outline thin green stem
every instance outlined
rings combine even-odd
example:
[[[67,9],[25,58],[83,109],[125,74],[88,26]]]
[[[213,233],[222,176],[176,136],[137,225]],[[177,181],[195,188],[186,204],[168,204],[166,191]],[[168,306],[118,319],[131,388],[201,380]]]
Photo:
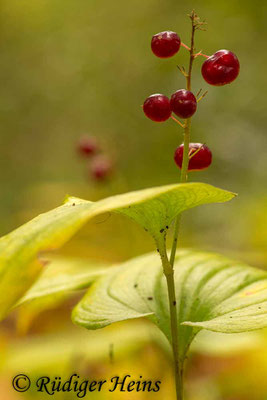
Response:
[[[179,357],[179,347],[178,324],[176,299],[174,275],[174,264],[180,227],[181,221],[181,214],[179,214],[176,219],[175,223],[173,241],[170,258],[169,262],[165,247],[164,252],[160,251],[164,273],[166,278],[167,284],[169,302],[171,326],[172,347],[174,362],[175,381],[176,391],[176,400],[183,400],[183,363]],[[184,142],[183,159],[180,180],[181,183],[185,183],[187,179],[189,156],[190,132],[191,128],[191,118],[185,119],[184,128]],[[191,83],[192,69],[194,58],[194,36],[197,25],[196,20],[197,16],[193,10],[190,16],[192,23],[191,46],[189,50],[190,56],[188,71],[186,75],[186,84],[187,90],[191,91]]]
[[[176,252],[178,241],[178,237],[180,228],[181,220],[181,212],[176,218],[174,228],[173,240],[171,252],[170,259],[170,263],[172,267],[173,267],[175,259]]]
[[[168,256],[166,250],[166,244],[162,249],[159,245],[159,250],[162,262],[163,270],[167,283],[168,294],[170,314],[171,328],[172,345],[172,349],[174,360],[174,365],[176,396],[176,400],[183,400],[183,366],[179,358],[178,330],[178,325],[177,310],[175,290],[174,275],[174,270],[169,261]]]
[[[191,122],[191,118],[185,119],[184,130],[184,143],[182,169],[181,171],[180,180],[181,183],[185,183],[187,180],[187,176],[189,160],[189,148],[190,140]],[[191,91],[191,86],[192,70],[194,58],[194,37],[196,28],[195,21],[195,14],[196,13],[192,12],[191,17],[192,25],[191,42],[191,46],[189,50],[190,54],[189,65],[188,72],[186,78],[186,86],[187,90]],[[181,213],[176,218],[174,228],[173,242],[171,251],[170,262],[171,266],[173,267],[175,259],[176,252],[181,222]]]
[[[181,183],[185,183],[187,180],[187,175],[189,160],[189,151],[190,137],[191,119],[187,119],[185,123],[184,134],[184,144],[183,159],[180,180]],[[173,268],[174,264],[176,253],[180,228],[181,222],[181,212],[176,218],[174,228],[173,240],[170,259],[170,263]]]
[[[172,344],[172,348],[174,359],[174,368],[175,378],[176,396],[177,400],[183,400],[183,367],[179,357],[178,329],[177,328],[178,324],[176,300],[174,278],[174,272],[173,268],[171,274],[165,274],[167,282],[168,294],[169,300],[170,316],[171,324]]]

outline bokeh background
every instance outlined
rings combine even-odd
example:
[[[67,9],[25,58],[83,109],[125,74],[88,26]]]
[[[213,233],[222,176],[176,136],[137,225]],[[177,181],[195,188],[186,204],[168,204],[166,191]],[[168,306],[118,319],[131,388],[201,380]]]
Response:
[[[267,186],[266,95],[267,80],[266,69],[267,3],[259,0],[202,1],[154,0],[104,1],[90,0],[1,0],[0,75],[1,79],[0,102],[0,173],[1,191],[0,214],[0,235],[5,234],[38,214],[61,204],[66,194],[94,200],[117,193],[158,185],[179,182],[179,172],[173,161],[174,150],[182,142],[182,131],[172,120],[158,125],[145,117],[140,106],[149,94],[163,93],[169,96],[176,90],[185,86],[184,79],[177,69],[177,65],[188,65],[188,54],[184,48],[172,59],[163,60],[156,58],[149,49],[152,34],[166,29],[176,31],[188,45],[190,36],[190,23],[186,15],[194,8],[208,23],[207,32],[197,32],[196,47],[208,55],[223,47],[236,52],[241,64],[240,76],[233,84],[222,87],[208,87],[200,73],[203,57],[195,61],[193,72],[193,89],[196,93],[200,88],[209,91],[193,119],[192,141],[205,143],[213,150],[213,166],[201,173],[190,173],[190,180],[207,182],[238,193],[239,197],[228,204],[206,206],[187,212],[183,219],[183,246],[219,251],[262,268],[266,265]],[[267,355],[261,350],[266,344],[263,333],[233,341],[243,344],[238,353],[230,338],[215,338],[212,352],[200,344],[188,363],[188,400],[267,400],[266,373]],[[164,388],[156,397],[172,399],[173,389],[169,356],[157,335],[152,337],[152,326],[142,324],[136,340],[136,327],[131,323],[119,327],[123,341],[116,339],[116,327],[105,330],[91,339],[93,346],[86,351],[89,355],[97,348],[96,355],[83,359],[83,367],[99,376],[124,371],[151,376],[164,375]],[[8,352],[2,365],[9,371],[22,370],[19,360],[28,360],[32,368],[41,371],[46,367],[55,371],[68,365],[65,346],[60,355],[41,362],[43,346],[58,348],[63,336],[67,347],[77,333],[68,320],[72,304],[67,302],[42,313],[25,309],[14,315],[2,326],[1,339]],[[153,245],[146,233],[133,224],[117,217],[109,216],[90,223],[63,250],[64,255],[75,255],[107,262],[120,261],[153,249]],[[112,159],[114,170],[109,180],[95,183],[90,174],[90,161],[80,158],[77,152],[77,143],[84,134],[96,137],[106,155]],[[117,340],[121,350],[115,364],[110,363],[108,352],[109,343]],[[6,399],[16,399],[6,373],[1,381]],[[144,394],[131,394],[136,399],[146,398]],[[71,351],[82,357],[80,348]],[[26,318],[28,322],[25,327],[20,321]]]

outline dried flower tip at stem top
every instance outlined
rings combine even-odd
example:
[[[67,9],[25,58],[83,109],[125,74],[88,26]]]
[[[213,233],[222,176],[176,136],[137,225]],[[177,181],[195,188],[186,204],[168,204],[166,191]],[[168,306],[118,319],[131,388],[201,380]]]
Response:
[[[205,31],[206,30],[205,27],[207,24],[207,23],[204,19],[203,22],[197,14],[196,14],[195,10],[191,10],[193,11],[189,14],[188,15],[192,22],[192,24],[195,30],[197,29]]]
[[[165,31],[154,35],[152,38],[151,44],[151,48],[154,54],[158,57],[163,58],[167,58],[171,57],[177,53],[179,51],[181,43],[180,37],[175,32],[171,31]]]

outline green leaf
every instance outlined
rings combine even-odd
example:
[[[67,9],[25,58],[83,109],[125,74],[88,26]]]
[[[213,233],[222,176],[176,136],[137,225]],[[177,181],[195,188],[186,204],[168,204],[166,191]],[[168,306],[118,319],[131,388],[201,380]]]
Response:
[[[45,297],[51,297],[57,294],[67,292],[84,289],[88,288],[92,282],[106,271],[106,265],[98,262],[84,259],[72,258],[65,258],[59,257],[53,259],[49,265],[42,273],[33,285],[19,301],[16,306],[21,305],[27,302]]]
[[[189,183],[164,186],[114,196],[94,203],[80,199],[70,198],[64,205],[44,214],[40,215],[33,220],[0,239],[0,320],[4,318],[9,310],[25,293],[37,278],[42,269],[42,263],[37,258],[42,252],[58,248],[68,241],[89,219],[106,212],[117,212],[128,216],[142,225],[155,239],[157,243],[161,243],[165,240],[166,228],[177,214],[187,209],[203,204],[227,201],[234,197],[234,194],[203,183]]]
[[[45,310],[56,308],[68,298],[76,293],[75,291],[87,289],[94,280],[105,272],[106,268],[105,264],[85,259],[56,257],[53,257],[53,259],[40,275],[33,285],[19,301],[14,307],[22,306],[17,313],[17,331],[22,335],[26,334],[32,322],[39,314]]]
[[[181,360],[185,357],[190,344],[194,337],[202,328],[225,333],[236,333],[267,327],[267,273],[216,254],[190,251],[178,251],[175,263],[175,279],[178,316],[178,331]],[[170,331],[169,308],[167,296],[167,288],[159,258],[154,253],[133,259],[120,265],[92,285],[85,296],[75,308],[73,312],[73,322],[89,329],[102,328],[114,322],[146,316],[152,319],[170,340]]]

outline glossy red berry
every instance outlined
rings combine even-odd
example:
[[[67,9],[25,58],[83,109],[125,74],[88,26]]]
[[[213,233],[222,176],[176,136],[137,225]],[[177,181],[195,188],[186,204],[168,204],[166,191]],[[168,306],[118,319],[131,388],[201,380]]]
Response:
[[[180,38],[177,34],[177,33],[170,31],[165,31],[154,35],[152,38],[151,44],[151,48],[154,54],[158,57],[163,58],[167,58],[172,56],[178,52],[180,48],[181,42]]]
[[[170,101],[169,98],[161,94],[156,94],[149,96],[145,101],[143,105],[143,109],[146,116],[152,120],[156,122],[162,122],[167,120],[171,115]]]
[[[189,148],[189,157],[192,156],[192,158],[190,158],[188,167],[188,171],[193,171],[202,170],[206,168],[211,164],[212,160],[212,155],[211,151],[206,145],[199,143],[190,143]],[[174,159],[177,166],[181,169],[182,165],[184,146],[182,143],[176,150],[174,155]],[[194,156],[193,154],[197,151],[197,152]]]
[[[210,57],[203,63],[202,68],[202,75],[206,82],[212,85],[219,86],[225,85],[230,83],[236,79],[239,73],[240,67],[239,61],[235,54],[230,51],[226,50],[219,50]]]
[[[102,155],[101,155],[94,158],[90,166],[90,172],[92,177],[96,180],[104,180],[108,178],[111,174],[113,169],[113,165],[110,159]]]
[[[78,150],[81,155],[86,156],[90,156],[96,153],[98,150],[99,149],[97,141],[94,137],[82,137],[78,143]]]
[[[171,104],[171,110],[178,116],[183,119],[190,118],[195,112],[197,108],[197,101],[193,93],[189,91],[184,89],[180,89],[175,92],[171,97],[170,106]]]

